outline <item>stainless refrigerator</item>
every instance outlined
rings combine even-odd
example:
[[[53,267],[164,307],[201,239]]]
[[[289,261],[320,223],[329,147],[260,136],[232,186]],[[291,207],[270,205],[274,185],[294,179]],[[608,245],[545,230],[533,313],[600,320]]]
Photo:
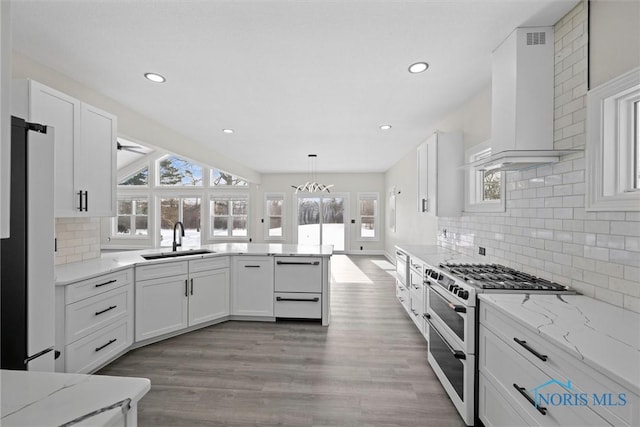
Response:
[[[54,260],[55,252],[54,233],[54,128],[28,122],[12,116],[11,142],[10,225],[10,237],[0,240],[1,275],[0,290],[0,360],[1,368],[40,371],[54,371],[54,340],[55,336],[54,307]]]

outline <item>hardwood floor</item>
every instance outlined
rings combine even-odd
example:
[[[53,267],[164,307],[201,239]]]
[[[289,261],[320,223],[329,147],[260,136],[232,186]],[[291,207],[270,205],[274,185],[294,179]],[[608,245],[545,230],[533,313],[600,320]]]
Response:
[[[332,259],[334,281],[331,291],[332,316],[330,327],[323,327],[318,323],[288,321],[273,323],[247,322],[229,322],[209,327],[133,351],[101,370],[98,374],[146,377],[151,380],[151,390],[139,404],[139,425],[145,426],[464,426],[463,422],[427,362],[426,343],[396,299],[394,281],[390,274],[394,266],[383,257],[335,255]]]

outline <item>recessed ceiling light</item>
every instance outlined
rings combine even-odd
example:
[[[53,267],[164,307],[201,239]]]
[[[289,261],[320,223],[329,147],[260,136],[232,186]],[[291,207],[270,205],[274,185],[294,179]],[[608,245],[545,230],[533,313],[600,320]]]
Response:
[[[382,130],[388,130],[392,128],[392,126],[387,124],[383,125],[381,125],[380,128]]]
[[[429,66],[429,64],[425,62],[418,62],[413,64],[408,68],[409,72],[414,73],[419,73],[423,72],[427,70]]]
[[[166,81],[165,77],[162,76],[158,74],[152,73],[145,73],[144,76],[149,80],[153,82],[159,83],[163,83]]]
[[[231,134],[235,131],[232,129],[223,129],[222,131],[224,132],[222,133]]]

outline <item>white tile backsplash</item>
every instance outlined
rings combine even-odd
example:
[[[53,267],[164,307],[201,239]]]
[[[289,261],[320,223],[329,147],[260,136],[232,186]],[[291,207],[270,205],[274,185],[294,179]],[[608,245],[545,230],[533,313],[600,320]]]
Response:
[[[55,226],[57,243],[57,250],[55,260],[56,265],[86,260],[99,257],[100,255],[100,218],[56,218]]]
[[[584,152],[563,157],[557,164],[506,173],[506,213],[466,213],[458,218],[438,218],[438,229],[447,228],[447,237],[439,236],[440,245],[454,248],[482,262],[498,262],[571,287],[584,294],[640,313],[640,212],[586,212],[585,207],[585,181],[586,169]],[[574,148],[583,149],[585,145],[586,96],[587,90],[587,62],[586,1],[582,1],[555,26],[555,133],[554,148],[559,149]],[[486,247],[486,256],[478,255],[478,246]],[[491,228],[492,223],[498,225],[497,231]]]

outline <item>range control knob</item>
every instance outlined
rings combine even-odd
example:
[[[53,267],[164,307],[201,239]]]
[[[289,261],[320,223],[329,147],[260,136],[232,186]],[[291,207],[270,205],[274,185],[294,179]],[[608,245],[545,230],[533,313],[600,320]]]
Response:
[[[460,289],[457,295],[462,299],[467,300],[469,296],[469,292],[466,290],[464,290]]]
[[[451,284],[448,288],[450,292],[455,293],[453,294],[457,293],[457,291],[459,287],[457,285]]]

